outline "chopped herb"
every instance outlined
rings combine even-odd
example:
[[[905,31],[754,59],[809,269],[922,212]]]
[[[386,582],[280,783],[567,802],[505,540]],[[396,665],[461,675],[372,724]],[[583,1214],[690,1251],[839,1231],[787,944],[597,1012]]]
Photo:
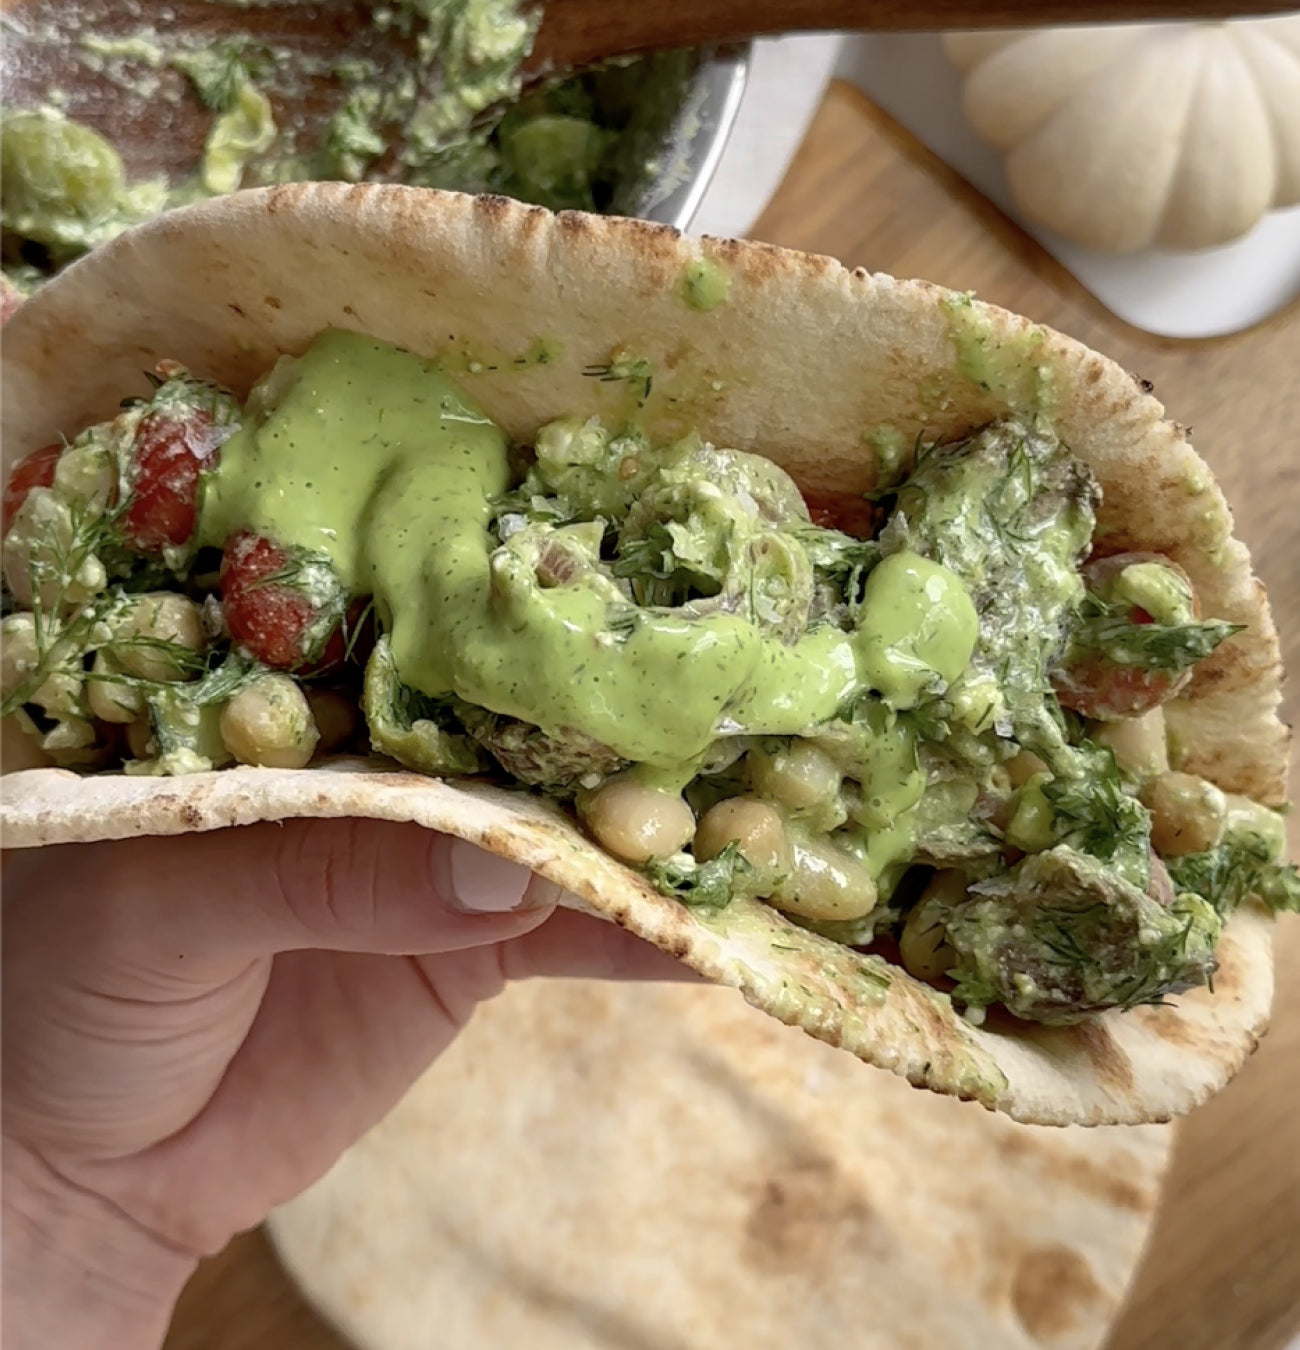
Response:
[[[1214,968],[1214,947],[1221,931],[1221,918],[1197,895],[1181,895],[1167,908],[1099,861],[1062,845],[1030,855],[1005,874],[973,885],[966,900],[955,906],[946,924],[946,940],[960,956],[951,971],[958,984],[952,995],[969,1007],[1000,1003],[1015,1015],[1048,1024],[1069,1024],[1109,1008],[1125,1009],[1161,1002],[1168,996],[1208,982]]]
[[[1252,894],[1272,912],[1291,911],[1300,913],[1300,872],[1295,865],[1275,860],[1266,841],[1250,833],[1230,836],[1213,850],[1166,860],[1175,889],[1199,895],[1226,919]]]
[[[908,547],[945,565],[961,579],[976,605],[981,633],[967,677],[993,676],[1001,705],[993,721],[999,734],[1071,767],[1062,726],[1049,693],[1048,672],[1065,641],[1068,624],[1083,593],[1077,569],[1092,535],[1098,491],[1091,474],[1056,437],[1042,427],[1011,421],[992,425],[959,444],[919,447],[914,473],[897,491],[897,509],[880,537],[887,552]]]
[[[813,568],[817,597],[814,607],[816,612],[833,620],[842,618],[842,627],[851,628],[859,621],[866,578],[883,557],[881,545],[875,540],[862,540],[841,532],[810,524],[793,526],[789,532],[802,548]]]
[[[1098,653],[1117,665],[1180,673],[1206,658],[1227,638],[1242,630],[1243,626],[1217,620],[1195,621],[1174,624],[1133,622],[1129,616],[1133,607],[1124,601],[1108,603],[1090,593],[1084,601],[1070,635],[1070,647]]]
[[[177,53],[171,63],[189,79],[205,107],[219,115],[233,110],[244,86],[266,79],[274,71],[275,61],[269,50],[246,38],[237,37],[222,39],[204,47]]]
[[[635,538],[620,538],[617,557],[610,568],[614,577],[630,581],[634,601],[644,606],[679,606],[696,597],[712,597],[718,593],[718,579],[697,569],[676,552],[676,539],[670,527],[659,521],[652,521],[643,536]]]
[[[721,908],[729,904],[734,897],[737,880],[751,870],[749,864],[741,854],[738,845],[734,841],[708,862],[697,863],[686,854],[645,865],[645,873],[656,889],[690,907]]]
[[[1142,804],[1124,791],[1119,773],[1111,753],[1093,749],[1085,776],[1070,778],[1058,777],[1045,780],[1041,790],[1052,810],[1055,841],[1111,864],[1127,880],[1145,890],[1149,877],[1149,854],[1150,814]]]
[[[635,395],[638,407],[645,405],[652,391],[654,377],[653,368],[646,358],[624,355],[617,355],[607,363],[589,365],[582,370],[586,377],[598,379],[601,383],[626,382]]]

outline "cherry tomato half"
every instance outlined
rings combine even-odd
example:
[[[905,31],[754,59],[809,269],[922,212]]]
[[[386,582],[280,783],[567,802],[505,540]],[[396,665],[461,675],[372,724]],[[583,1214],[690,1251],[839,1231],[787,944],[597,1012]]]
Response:
[[[1176,672],[1117,665],[1099,654],[1095,657],[1077,660],[1053,673],[1052,680],[1054,690],[1061,704],[1089,718],[1106,719],[1140,716],[1173,698],[1189,682],[1191,671]]]
[[[1052,682],[1060,704],[1094,720],[1139,716],[1174,698],[1191,679],[1191,669],[1180,672],[1118,664],[1099,652],[1077,652],[1068,664],[1052,672]],[[1194,615],[1200,612],[1185,571],[1168,557],[1152,552],[1133,552],[1092,559],[1081,570],[1088,590],[1106,598],[1118,573],[1139,563],[1157,563],[1178,575],[1187,586]],[[1143,625],[1154,622],[1152,614],[1137,605],[1130,607],[1125,617],[1130,624]]]
[[[217,427],[207,413],[197,409],[181,415],[159,408],[144,415],[136,431],[132,452],[134,468],[131,496],[122,520],[129,543],[146,552],[160,552],[164,547],[186,545],[195,531],[199,477],[231,429]]]
[[[60,442],[43,447],[27,455],[15,465],[3,490],[1,524],[4,534],[8,532],[17,513],[34,487],[49,487],[53,482],[56,467],[64,448]]]
[[[324,632],[325,615],[294,576],[294,557],[268,539],[248,531],[231,536],[225,547],[220,574],[223,616],[232,641],[269,667],[314,675],[343,661],[349,643],[342,624],[336,621]],[[339,615],[344,597],[340,587],[337,606],[329,606],[335,616]]]

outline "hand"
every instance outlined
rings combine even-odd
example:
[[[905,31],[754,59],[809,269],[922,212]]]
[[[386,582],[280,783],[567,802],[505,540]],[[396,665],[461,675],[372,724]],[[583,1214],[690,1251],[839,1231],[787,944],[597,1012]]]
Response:
[[[468,844],[409,825],[357,820],[319,820],[261,825],[206,834],[54,848],[11,855],[5,870],[3,955],[4,1345],[12,1350],[63,1345],[139,1350],[160,1344],[175,1297],[196,1263],[309,1184],[389,1109],[466,1022],[475,1007],[512,979],[536,975],[680,978],[684,968],[617,928],[556,907],[558,887]]]

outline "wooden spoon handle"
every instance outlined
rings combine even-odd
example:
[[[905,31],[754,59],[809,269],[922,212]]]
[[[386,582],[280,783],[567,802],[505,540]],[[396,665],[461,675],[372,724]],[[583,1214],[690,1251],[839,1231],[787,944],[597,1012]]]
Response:
[[[628,4],[610,0],[543,0],[542,23],[526,71],[531,75],[583,66],[611,56],[682,46],[710,45],[791,32],[841,30],[910,31],[1159,20],[1213,20],[1294,11],[1297,0],[636,0]]]

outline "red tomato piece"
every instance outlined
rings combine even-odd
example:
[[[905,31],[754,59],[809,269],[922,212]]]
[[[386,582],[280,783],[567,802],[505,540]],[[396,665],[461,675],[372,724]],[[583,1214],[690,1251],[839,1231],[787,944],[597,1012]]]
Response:
[[[1164,670],[1150,670],[1135,666],[1121,666],[1099,656],[1078,661],[1053,673],[1052,684],[1061,704],[1087,717],[1103,719],[1140,716],[1172,698],[1185,686],[1191,676],[1190,670],[1180,673]]]
[[[308,631],[316,616],[310,599],[293,585],[269,579],[287,570],[288,555],[269,540],[247,531],[231,537],[224,551],[220,575],[223,615],[233,641],[271,668],[291,670],[301,666],[307,658]]]
[[[1099,654],[1081,654],[1051,677],[1060,704],[1090,718],[1114,718],[1140,716],[1177,695],[1190,680],[1192,671],[1177,672],[1120,665]],[[1132,552],[1091,559],[1081,571],[1088,590],[1104,597],[1110,595],[1113,582],[1123,569],[1139,563],[1156,563],[1174,572],[1186,584],[1194,613],[1200,610],[1185,571],[1167,556],[1152,552]],[[1126,620],[1135,625],[1152,624],[1155,618],[1146,610],[1136,605],[1129,608]]]
[[[824,528],[835,529],[861,539],[871,538],[876,530],[878,512],[874,505],[863,498],[860,494],[810,490],[802,493],[813,523]]]
[[[17,513],[34,487],[49,487],[53,483],[56,466],[65,447],[60,443],[55,443],[41,448],[27,455],[15,465],[3,490],[1,523],[3,532],[7,534]]]
[[[231,429],[217,427],[208,413],[196,409],[181,416],[158,408],[142,417],[133,444],[134,474],[130,501],[124,514],[123,526],[129,543],[146,552],[160,552],[164,547],[186,545],[195,531],[199,478]]]
[[[373,608],[369,608],[364,600],[357,599],[351,604],[343,621],[335,627],[326,640],[319,657],[302,668],[300,673],[306,676],[316,676],[333,669],[350,659],[353,663],[364,666],[375,643],[376,637]]]

